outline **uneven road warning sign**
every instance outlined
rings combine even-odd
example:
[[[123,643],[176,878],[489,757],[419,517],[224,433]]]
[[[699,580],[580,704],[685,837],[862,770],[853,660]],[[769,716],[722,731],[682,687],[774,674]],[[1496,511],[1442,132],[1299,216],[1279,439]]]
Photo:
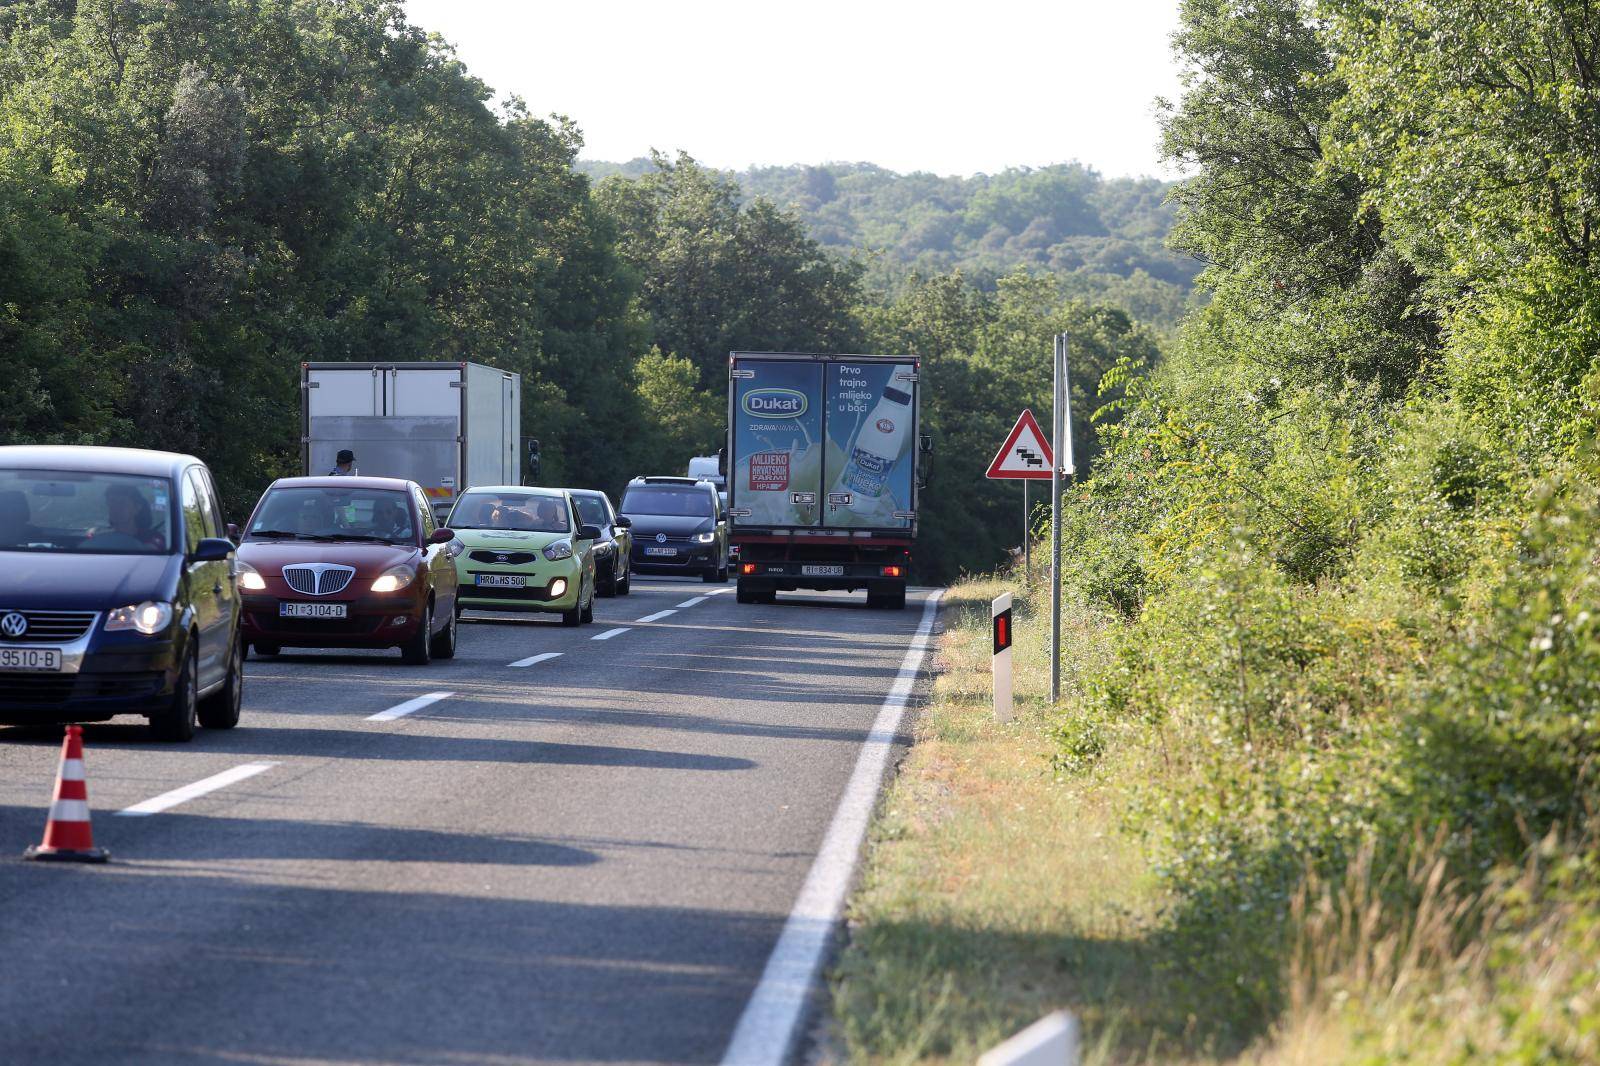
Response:
[[[1054,456],[1046,437],[1031,412],[1025,409],[1008,435],[1006,441],[992,461],[986,476],[990,479],[1035,479],[1050,480]]]

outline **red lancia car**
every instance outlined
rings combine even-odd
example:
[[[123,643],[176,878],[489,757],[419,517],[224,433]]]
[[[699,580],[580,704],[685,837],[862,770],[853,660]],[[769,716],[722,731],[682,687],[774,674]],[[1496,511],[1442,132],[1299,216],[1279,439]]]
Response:
[[[454,557],[461,547],[451,531],[437,525],[423,490],[413,482],[392,478],[345,476],[279,479],[271,485],[256,506],[238,550],[238,581],[243,609],[242,637],[260,655],[275,655],[284,647],[353,648],[399,648],[406,662],[418,665],[454,656],[457,637],[457,579]]]

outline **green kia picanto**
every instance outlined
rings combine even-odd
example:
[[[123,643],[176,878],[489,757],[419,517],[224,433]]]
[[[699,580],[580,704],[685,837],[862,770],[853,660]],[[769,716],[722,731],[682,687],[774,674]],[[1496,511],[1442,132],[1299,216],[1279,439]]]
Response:
[[[575,626],[592,621],[595,590],[594,546],[601,534],[597,528],[583,524],[572,496],[564,490],[506,486],[481,486],[461,494],[452,509],[447,523],[466,547],[455,559],[459,578],[458,609],[558,613],[564,625]]]

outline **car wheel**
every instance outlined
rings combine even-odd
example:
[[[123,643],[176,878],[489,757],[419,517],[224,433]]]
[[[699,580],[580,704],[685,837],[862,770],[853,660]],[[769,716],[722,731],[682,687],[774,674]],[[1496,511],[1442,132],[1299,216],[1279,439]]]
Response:
[[[583,607],[580,622],[584,624],[592,623],[594,619],[594,590],[592,589],[586,605]]]
[[[725,584],[729,580],[730,572],[730,568],[728,562],[724,560],[723,565],[719,568],[716,579],[717,583]]]
[[[410,665],[426,666],[430,663],[431,657],[433,608],[431,602],[425,606],[420,624],[415,635],[401,647],[403,661]]]
[[[615,597],[618,593],[618,581],[616,564],[614,561],[609,567],[603,580],[598,581],[597,592],[601,597]]]
[[[189,649],[179,675],[171,704],[161,712],[150,716],[150,732],[156,740],[172,742],[186,742],[192,739],[196,730],[198,715],[197,686],[198,652],[193,645],[197,638],[191,637]]]
[[[258,656],[271,657],[279,655],[281,651],[281,646],[276,644],[264,643],[257,642],[251,645],[254,651]]]
[[[618,595],[625,596],[631,592],[631,561],[625,569],[623,577],[618,589]]]
[[[582,610],[578,606],[570,610],[562,611],[560,615],[562,625],[566,627],[575,627],[581,624],[582,620]]]
[[[458,614],[453,612],[444,630],[430,641],[430,651],[433,658],[444,660],[453,659],[456,653],[458,636]]]
[[[231,729],[237,725],[241,715],[244,648],[243,641],[236,641],[229,662],[227,675],[222,688],[198,701],[197,715],[199,724],[207,729]]]
[[[738,580],[736,584],[736,601],[741,604],[752,604],[756,602],[755,591],[753,583],[745,580]]]
[[[718,573],[717,569],[713,566],[702,572],[701,576],[704,583],[715,583],[718,579],[717,575]]]

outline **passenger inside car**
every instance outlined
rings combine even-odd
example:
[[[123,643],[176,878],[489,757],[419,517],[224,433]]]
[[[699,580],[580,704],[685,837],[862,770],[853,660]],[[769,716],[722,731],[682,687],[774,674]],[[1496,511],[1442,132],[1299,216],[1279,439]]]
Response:
[[[0,547],[16,547],[24,545],[32,536],[34,531],[30,521],[31,516],[30,509],[26,496],[21,490],[0,490]]]
[[[91,533],[95,549],[114,551],[120,549],[136,550],[146,548],[165,550],[165,537],[162,531],[155,528],[150,504],[138,490],[130,485],[114,484],[105,489],[107,520],[106,526]]]
[[[410,516],[404,507],[394,500],[385,498],[376,500],[373,505],[370,523],[364,532],[368,535],[394,540],[410,540],[414,537]]]

